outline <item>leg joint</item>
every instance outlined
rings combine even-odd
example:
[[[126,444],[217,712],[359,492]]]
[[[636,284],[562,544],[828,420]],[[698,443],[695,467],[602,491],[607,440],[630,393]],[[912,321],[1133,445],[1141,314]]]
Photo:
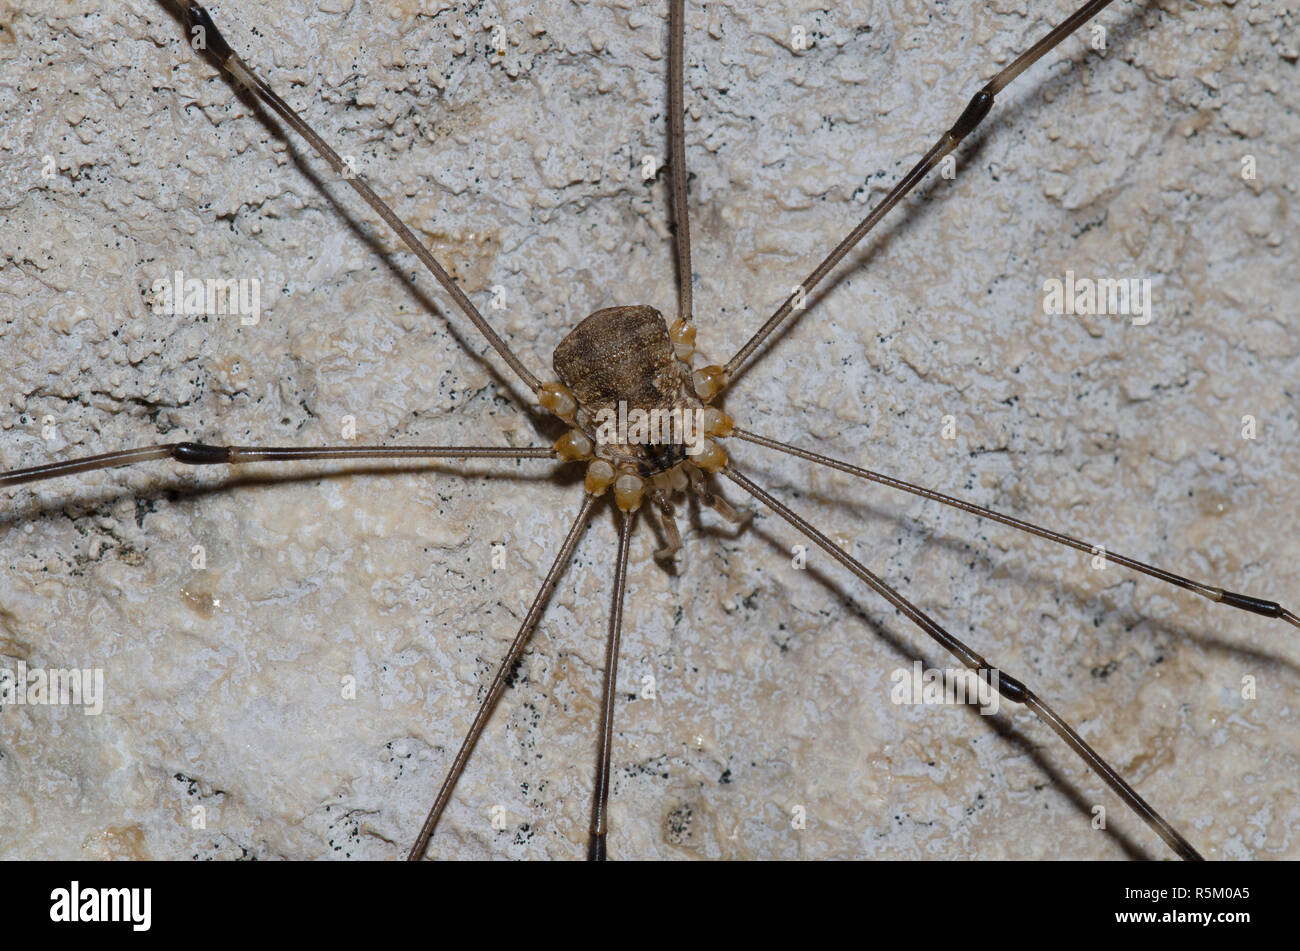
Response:
[[[232,457],[232,450],[228,447],[207,445],[198,443],[188,442],[175,444],[172,448],[171,455],[174,460],[185,464],[196,465],[228,463]]]
[[[987,89],[982,89],[974,95],[966,108],[956,122],[949,131],[949,136],[956,142],[964,138],[987,116],[993,105],[994,97]]]
[[[1027,687],[1017,679],[999,670],[998,675],[998,692],[1006,699],[1018,703],[1024,703],[1028,699],[1029,691]]]

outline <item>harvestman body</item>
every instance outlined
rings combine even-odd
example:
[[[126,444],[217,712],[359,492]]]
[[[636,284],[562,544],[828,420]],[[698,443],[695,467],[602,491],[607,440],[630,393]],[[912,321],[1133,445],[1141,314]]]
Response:
[[[678,314],[672,326],[651,306],[627,305],[593,312],[556,347],[553,365],[560,382],[544,383],[522,363],[422,243],[361,178],[232,50],[202,5],[173,2],[197,48],[206,50],[240,87],[254,95],[298,132],[388,223],[544,407],[571,428],[551,447],[236,447],[187,442],[130,449],[20,469],[0,475],[0,487],[164,458],[194,466],[304,459],[535,458],[585,464],[585,494],[572,526],[496,674],[408,856],[421,858],[464,768],[596,506],[608,494],[622,514],[606,652],[599,747],[588,854],[597,860],[606,856],[614,695],[630,540],[638,511],[646,504],[660,517],[669,557],[681,548],[671,499],[686,491],[732,518],[737,515],[710,490],[711,479],[725,476],[778,514],[973,671],[988,671],[994,666],[753,480],[728,457],[718,440],[736,438],[946,504],[1087,553],[1092,544],[739,428],[727,413],[711,405],[774,332],[796,317],[803,295],[822,282],[853,247],[988,116],[997,95],[1028,67],[1111,2],[1090,0],[978,90],[958,119],[726,364],[696,368],[682,106],[683,2],[671,4],[669,124],[678,285]],[[1194,847],[1146,802],[1081,736],[1020,680],[998,670],[996,686],[1003,699],[1028,706],[1182,858],[1200,858]],[[694,454],[675,443],[602,441],[594,419],[620,404],[639,409],[699,413],[706,439]],[[1300,618],[1277,603],[1204,584],[1121,555],[1109,554],[1110,560],[1220,603],[1300,626]]]

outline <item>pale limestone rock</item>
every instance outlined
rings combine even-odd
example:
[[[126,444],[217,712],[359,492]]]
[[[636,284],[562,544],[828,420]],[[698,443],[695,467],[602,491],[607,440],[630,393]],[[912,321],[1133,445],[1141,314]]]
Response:
[[[1295,185],[1300,93],[1272,4],[1245,3],[1110,10],[1104,60],[1078,34],[1009,89],[956,166],[887,222],[725,404],[742,424],[1059,527],[1206,580],[1300,604]],[[103,667],[108,698],[100,717],[56,707],[8,707],[0,715],[4,857],[399,857],[415,833],[482,689],[578,506],[578,485],[529,462],[466,467],[499,479],[429,473],[320,478],[327,465],[226,474],[153,464],[0,493],[0,653],[5,665]],[[0,41],[0,220],[0,464],[7,468],[161,440],[328,444],[353,416],[359,441],[535,444],[546,438],[516,406],[485,345],[416,266],[372,216],[296,139],[281,142],[182,41],[178,24],[147,0],[80,5],[37,0],[5,15]],[[617,857],[1117,857],[1168,852],[1044,727],[1012,708],[992,720],[959,709],[891,704],[891,671],[949,659],[815,552],[806,571],[791,568],[792,531],[765,514],[737,537],[708,514],[689,532],[679,578],[653,565],[648,532],[635,543],[622,665],[611,854]],[[530,3],[506,29],[505,57],[494,53],[492,22],[446,4],[223,1],[215,12],[234,45],[396,204],[483,308],[501,286],[507,309],[487,312],[534,368],[586,312],[619,303],[673,304],[665,182],[642,184],[642,158],[664,156],[666,19],[656,5]],[[1018,537],[1007,531],[740,444],[733,456],[985,654],[1035,687],[1210,857],[1297,857],[1297,632]],[[969,12],[914,2],[857,4],[715,3],[689,11],[687,125],[701,351],[722,362],[958,113],[976,87],[1068,10],[1065,3]],[[603,513],[593,525],[433,842],[440,856],[580,857],[584,848],[614,523]],[[1152,279],[1157,312],[1143,328],[1113,317],[1043,316],[1042,283],[1065,273]],[[172,271],[261,281],[260,323],[153,315],[145,295]],[[1092,803],[1105,804],[1112,836],[1089,829]],[[652,675],[658,699],[626,702]],[[792,52],[792,27],[802,25],[813,47]],[[1258,419],[1258,440],[1239,437],[1244,415]]]

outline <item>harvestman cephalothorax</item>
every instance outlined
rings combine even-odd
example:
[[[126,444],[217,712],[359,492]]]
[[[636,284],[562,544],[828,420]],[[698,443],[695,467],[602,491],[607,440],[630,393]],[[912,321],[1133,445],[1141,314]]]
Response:
[[[731,340],[735,338],[736,342],[735,346],[728,346],[724,351],[731,352],[735,352],[753,330],[753,326],[746,325],[743,334],[740,327],[735,326],[742,321],[742,316],[757,326],[757,322],[761,322],[763,317],[766,317],[766,313],[759,313],[759,308],[747,308],[745,313],[738,317],[735,307],[732,311],[726,312],[730,315],[723,321],[719,321],[725,323],[725,330],[719,329],[719,334],[724,334],[724,339]],[[578,600],[578,602],[585,611],[574,618],[576,627],[578,622],[585,622],[589,624],[594,621],[594,618],[607,616],[606,600],[602,596],[598,599],[593,590],[588,598]],[[127,848],[130,848],[131,834],[131,826],[130,822],[121,822],[121,824],[113,825],[108,825],[108,829],[104,830],[113,829],[112,834],[104,835],[104,837],[97,838],[92,843],[96,847],[105,847],[112,848],[121,847],[120,839],[125,839]],[[185,573],[186,580],[185,585],[181,585],[181,594],[182,598],[186,598],[191,600],[207,598],[216,598],[217,594],[221,594],[221,591],[216,594],[204,590],[201,586],[201,581],[195,584],[191,577],[193,573]],[[945,128],[952,124],[952,120],[961,112],[961,106],[966,97],[961,97],[961,101],[958,101],[958,97],[954,93],[952,101],[954,111],[953,116],[949,116],[947,121],[940,126],[936,126],[932,128],[918,125],[917,129],[912,130],[914,135],[919,135],[923,133],[927,135],[933,134],[938,135],[941,127]],[[746,453],[743,447],[741,452],[735,453],[737,460],[752,459],[754,466],[758,466],[757,472],[763,472],[763,466],[768,466],[767,472],[772,472],[772,468],[775,464],[770,461],[767,457],[758,452],[757,447],[750,451],[753,455]],[[228,800],[231,798],[230,793],[223,790],[217,789],[213,789],[210,785],[200,797],[206,800],[213,805],[214,811],[217,811],[216,804],[225,799]],[[995,181],[985,181],[981,186],[965,196],[965,200],[969,201],[974,200],[979,200],[979,194],[988,195],[995,191],[999,183]],[[767,527],[767,534],[771,535],[779,542],[784,544],[789,542],[790,539],[784,534],[784,530],[773,522],[768,522]],[[860,592],[852,587],[845,587],[844,591],[856,599],[860,599],[867,612],[870,613],[871,609],[871,602],[867,598],[865,592]],[[858,488],[847,488],[854,483],[846,482],[837,482],[832,484],[836,486],[837,494],[844,495],[849,494],[856,498],[862,498],[858,494]],[[205,782],[207,782],[203,776],[203,770],[194,770],[197,773],[192,782],[182,781],[177,781],[179,784],[179,789],[186,789],[187,786],[196,786],[203,787]],[[612,556],[612,551],[606,551],[603,557],[594,557],[598,564],[595,565],[595,569],[606,569],[606,577],[608,573],[608,569],[614,560]],[[816,306],[818,299],[815,294],[809,299],[813,305],[808,313],[800,318],[801,323],[807,323],[815,321],[816,315],[819,312]],[[218,84],[208,84],[212,87],[209,91],[208,97],[215,104],[219,97],[223,92],[229,100],[229,88],[222,89]],[[944,613],[939,611],[939,605],[943,605],[944,598],[936,598],[932,595],[927,595],[927,611],[932,611],[938,613]],[[1100,733],[1088,733],[1089,740],[1101,748],[1105,755],[1105,730]],[[112,488],[112,483],[108,482],[96,483],[100,487],[98,491],[100,500],[113,495]],[[948,627],[964,639],[970,639],[974,644],[974,638],[978,637],[978,634],[971,633],[971,630],[966,628],[958,629],[949,624]],[[698,321],[702,336],[707,336],[711,328],[707,326],[707,322],[703,316],[704,311],[698,307],[694,309],[699,314]],[[95,795],[93,790],[87,790],[85,795],[87,796],[87,808],[96,809],[105,809],[104,803],[94,803]],[[577,795],[578,789],[582,784],[580,776],[584,776],[590,769],[576,769],[576,771],[573,775],[573,780],[575,780],[575,790],[573,790],[573,795]],[[865,204],[868,206],[878,204],[878,200],[883,196],[884,192],[880,190],[871,190],[867,200]],[[623,298],[623,295],[620,294],[613,297],[615,298],[601,299],[601,304],[623,304],[632,303],[634,302]],[[710,344],[708,351],[722,362],[726,354],[722,352],[722,344]],[[925,647],[921,649],[926,652],[927,659],[929,659],[935,663],[947,663],[940,656],[936,656],[936,653],[931,651],[931,648]],[[259,62],[257,62],[257,57],[255,49],[250,48],[247,52],[248,60],[254,69],[259,69]],[[906,240],[920,240],[923,244],[924,242],[913,230],[909,229],[909,233],[900,236],[900,244]],[[19,646],[31,639],[25,638],[17,630],[8,632],[9,637],[17,640]],[[60,499],[65,498],[66,490],[59,490],[56,495],[53,491],[48,495],[42,494],[41,499]],[[792,439],[792,442],[796,442],[805,446],[813,448],[818,448],[818,442],[815,440],[804,440]],[[738,411],[737,407],[744,405],[744,401],[740,400],[731,400],[728,405],[732,412],[738,416]],[[655,300],[652,302],[668,311],[673,302],[670,298],[666,300]],[[286,625],[286,629],[282,631],[282,637],[286,640],[286,644],[292,641],[292,630],[291,625]],[[938,82],[932,95],[939,96],[944,95],[946,83]],[[946,530],[950,534],[957,535],[959,532],[958,526],[953,524],[953,522],[945,522]],[[750,373],[742,375],[741,382],[749,375],[756,377],[762,374],[761,365],[755,365],[755,369]],[[227,379],[232,377],[236,379],[240,378],[240,374],[239,370],[232,370],[229,368],[225,368],[225,374]],[[683,818],[690,811],[686,808],[686,814],[679,811],[672,814],[676,816],[675,821],[689,822],[689,818]],[[563,644],[563,631],[556,630],[552,637],[556,644]],[[809,256],[815,261],[826,248],[820,248],[815,250],[810,248]],[[793,266],[797,273],[805,273],[808,266],[802,266],[800,261],[794,261],[794,264],[789,266]],[[78,564],[69,569],[69,577],[80,577],[77,571],[82,569],[82,565]],[[143,522],[147,526],[147,522],[152,520],[152,515],[148,518],[140,517],[140,509],[137,507],[133,513],[138,517],[138,521]],[[438,755],[432,757],[434,763],[441,764],[445,764],[447,759],[447,755]],[[334,190],[333,194],[341,199],[341,204],[346,204],[347,197],[342,191]],[[247,657],[247,662],[253,665],[258,665],[266,662],[256,657]],[[23,464],[30,463],[33,465],[40,465],[39,460],[33,459],[29,455],[22,460]],[[191,763],[201,764],[204,754],[199,753],[192,756]],[[960,75],[954,75],[949,81],[955,84],[958,84],[966,80]],[[997,622],[1005,619],[993,615],[993,617],[985,618],[985,626],[988,626],[988,622]],[[534,561],[545,568],[546,556],[538,555]],[[129,815],[132,807],[130,803],[126,803],[121,810],[124,815]],[[745,473],[747,475],[751,475],[751,477],[758,478],[754,471],[749,468],[741,469],[741,473]],[[1166,564],[1166,560],[1160,558],[1153,555],[1146,560],[1157,561],[1155,563]],[[1037,30],[1037,33],[1030,39],[1031,44],[1036,39],[1038,34],[1043,34],[1050,27],[1044,27],[1044,29]],[[67,457],[72,460],[72,457],[78,456],[78,452],[64,452],[60,457]],[[231,488],[231,494],[238,494],[243,491],[252,491],[245,488]],[[1084,520],[1078,520],[1073,524],[1086,525],[1091,529],[1091,522]],[[1048,634],[1043,631],[1034,631],[1034,635],[1038,637],[1048,637]],[[982,104],[977,104],[972,107],[976,113],[983,112]],[[577,737],[575,746],[568,748],[580,748],[582,745],[582,737]],[[868,553],[859,548],[855,552],[860,557],[866,557]],[[736,442],[735,438],[725,440],[725,446],[730,447]],[[499,643],[492,642],[486,645],[490,648],[496,648],[499,653]],[[104,549],[102,545],[96,552],[91,554],[91,561],[98,557],[98,552]],[[131,487],[135,487],[147,485],[147,481],[143,483],[137,482],[130,483]],[[437,742],[440,744],[452,743],[447,738],[439,738]],[[1097,683],[1096,691],[1104,691],[1105,683]],[[457,268],[467,268],[472,265],[467,262],[464,264],[456,263]],[[581,834],[576,834],[571,837],[573,842],[581,841]],[[992,650],[988,650],[988,648],[980,647],[980,649],[991,656],[995,656]],[[896,660],[891,659],[887,665],[882,665],[890,667],[898,665]],[[979,235],[979,238],[987,242],[992,239],[987,235]],[[547,353],[546,348],[540,346],[536,348],[538,353]],[[754,505],[755,511],[763,511],[762,506],[755,503],[750,503]],[[836,726],[836,731],[841,731],[845,729],[845,725],[843,721],[839,726]],[[972,305],[972,311],[978,312],[979,306],[978,301]],[[784,342],[772,351],[775,360],[776,353],[779,353],[779,347],[784,346]],[[1048,524],[1055,524],[1051,521],[1040,517],[1035,521],[1044,522],[1048,522]],[[675,183],[681,179],[673,178],[670,173],[667,180]],[[558,342],[559,337],[557,334],[555,338],[551,338],[551,346],[554,347],[554,343]],[[593,659],[599,661],[599,651],[593,651]],[[996,74],[996,70],[989,70],[989,77],[984,77],[984,74],[979,74],[985,78],[992,78],[992,74]],[[459,444],[463,445],[473,442],[473,440],[459,440]],[[1211,574],[1206,577],[1204,573],[1199,577],[1205,577],[1222,578],[1217,574]],[[109,381],[109,386],[114,387],[121,386],[118,382]],[[572,326],[576,321],[576,317],[575,320],[568,321],[567,325],[565,325],[565,329]],[[1032,82],[1032,78],[1021,79],[1017,84],[1027,82]],[[473,247],[473,236],[467,240],[468,247]],[[792,504],[796,511],[801,511],[801,505],[794,504],[792,500]],[[105,395],[105,399],[112,398],[112,391],[109,390]],[[113,669],[113,664],[105,664],[111,674]],[[491,319],[491,311],[485,307],[484,311],[487,315]],[[1015,673],[1015,668],[1010,664],[1006,664],[1011,672]],[[778,826],[788,825],[783,820],[775,823]],[[945,201],[950,201],[957,200],[956,197],[945,197]],[[536,369],[541,372],[542,366],[546,365],[539,362]],[[998,535],[998,540],[1002,543],[1006,543],[1006,539]],[[1060,127],[1064,121],[1062,117],[1061,120],[1054,120]],[[731,493],[733,500],[736,500],[737,492],[733,491]],[[841,326],[848,314],[840,317]],[[794,796],[789,800],[795,803],[799,796]],[[745,764],[737,764],[737,771],[744,767]],[[818,811],[814,808],[812,812],[815,820]],[[574,486],[568,486],[569,494],[572,494]],[[835,456],[837,453],[824,450],[829,455]],[[231,226],[234,222],[234,218],[239,216],[230,216]],[[684,571],[689,573],[690,565],[688,563]],[[663,767],[664,772],[673,772],[667,767]],[[551,374],[547,373],[543,378],[547,379],[551,378]],[[238,442],[233,438],[229,438],[226,442]],[[303,440],[299,444],[309,444],[309,440]],[[566,513],[562,517],[564,521],[568,521],[568,517]],[[226,437],[230,437],[230,430],[225,430]],[[459,319],[454,316],[451,317],[452,323]],[[238,392],[238,386],[234,386],[230,389]],[[1117,544],[1117,548],[1122,551],[1126,549]],[[932,193],[929,197],[932,199],[938,195]],[[95,617],[93,612],[89,616],[93,621]],[[35,394],[35,397],[39,402],[40,394]],[[1050,107],[1044,107],[1044,112],[1048,112]],[[1107,800],[1113,805],[1118,805],[1112,800]],[[561,526],[559,534],[563,534],[563,526]],[[586,785],[589,785],[589,775],[586,779]],[[844,457],[845,453],[840,452],[838,456]],[[52,624],[59,625],[57,618]],[[879,267],[879,261],[875,261],[874,265]],[[360,439],[356,439],[357,444],[364,441]],[[758,316],[758,321],[753,321],[754,316]],[[388,478],[386,477],[363,477],[366,478]],[[220,617],[220,611],[217,611],[215,616]],[[502,622],[506,622],[507,618],[501,617]],[[1063,14],[1052,14],[1052,16],[1063,16]],[[816,36],[814,30],[814,46],[816,42]],[[906,162],[904,169],[906,172],[906,165],[910,165],[910,162]],[[281,394],[281,401],[285,400],[285,396]],[[908,475],[911,473],[895,473],[902,475]],[[1102,333],[1109,333],[1109,329],[1100,332]],[[769,552],[764,551],[764,556],[771,554]],[[672,321],[672,314],[669,314],[669,321]],[[1281,426],[1282,422],[1277,420],[1277,425]],[[849,441],[848,446],[852,447],[852,440]],[[1168,807],[1166,807],[1166,813],[1172,810]],[[1066,84],[1061,88],[1067,88],[1070,84]],[[595,531],[591,531],[590,535],[596,535]],[[126,564],[130,566],[130,560],[126,560]],[[487,839],[491,840],[491,835],[489,832]],[[468,336],[469,332],[467,329],[464,336]],[[745,425],[743,416],[742,419],[741,425]],[[234,703],[239,703],[238,700],[230,700]],[[109,682],[112,686],[112,677],[110,677]],[[110,753],[110,744],[108,744],[107,749]],[[1050,18],[1049,15],[1044,13],[1043,16]],[[677,168],[680,168],[680,160],[677,164]],[[412,428],[408,426],[406,428],[408,432]],[[290,693],[295,687],[289,687]],[[571,812],[571,809],[565,809],[565,812]],[[971,116],[970,109],[966,116]],[[439,301],[439,303],[446,304],[446,301]],[[252,443],[252,438],[245,441]],[[483,651],[489,653],[494,652],[490,650]],[[94,510],[94,505],[90,505],[93,512]],[[541,539],[545,542],[552,539]],[[1292,417],[1294,417],[1294,409],[1292,409]],[[840,795],[844,795],[844,791],[841,790]],[[827,573],[833,576],[833,571]],[[881,676],[881,682],[884,682],[884,678]],[[590,717],[585,721],[590,723]],[[590,736],[585,740],[590,742]],[[213,108],[212,105],[208,105],[209,109]],[[891,184],[893,182],[887,182],[885,185]],[[85,516],[85,512],[81,512],[82,516]],[[311,568],[311,566],[304,566],[304,568]],[[935,430],[939,429],[936,423]],[[688,551],[688,560],[691,554]],[[969,724],[966,724],[966,728],[969,729]],[[756,768],[752,763],[750,767]],[[736,361],[738,366],[741,361]],[[900,41],[899,45],[905,45]],[[966,122],[966,125],[970,125],[970,122]],[[821,212],[826,215],[829,212]],[[595,307],[591,307],[587,309],[595,309]],[[577,317],[581,317],[581,314],[577,314]],[[122,546],[123,550],[128,546]],[[1294,616],[1290,619],[1294,622]],[[164,781],[167,777],[161,777]],[[78,599],[72,598],[73,602]],[[933,711],[926,711],[929,713],[933,713]],[[142,524],[137,527],[144,527]],[[673,166],[669,165],[669,170]],[[384,188],[380,188],[381,193]],[[447,262],[451,265],[451,260]],[[481,347],[476,347],[476,349],[481,349]],[[27,498],[27,496],[22,496],[22,498]],[[872,495],[872,500],[876,497]],[[148,514],[148,509],[146,509],[146,514]],[[649,552],[649,547],[645,549]],[[1152,552],[1157,551],[1152,548]],[[1177,547],[1173,549],[1177,552]],[[975,566],[979,569],[979,564]],[[930,606],[935,604],[935,608]],[[211,643],[207,645],[211,648]],[[1031,682],[1031,687],[1035,684]],[[1048,691],[1044,691],[1046,696]],[[458,712],[455,716],[460,716]],[[516,608],[511,607],[512,611]],[[1027,681],[1031,678],[1026,677]],[[346,168],[343,173],[346,174]],[[862,216],[853,216],[857,218]],[[329,430],[320,430],[323,432]],[[793,471],[797,473],[798,469]],[[54,511],[59,512],[57,508]],[[1100,540],[1109,540],[1103,538]],[[961,723],[966,721],[957,721]],[[1006,95],[1010,95],[1009,91]],[[365,164],[364,160],[361,164]],[[81,181],[85,181],[84,177]],[[437,242],[433,243],[437,246]],[[772,416],[776,416],[775,412]],[[186,547],[183,551],[187,551]],[[586,673],[590,673],[589,669]],[[432,772],[431,768],[428,772]],[[805,788],[805,796],[806,794],[806,786]],[[309,161],[304,164],[309,164]],[[725,255],[722,259],[725,260]],[[715,352],[715,347],[718,348]],[[283,595],[283,592],[278,593]],[[139,661],[134,662],[139,664]],[[454,747],[454,742],[451,746]],[[109,754],[104,755],[109,757]],[[846,228],[840,230],[846,230]],[[1110,570],[1116,570],[1113,568]],[[449,750],[445,752],[451,752]],[[707,517],[705,521],[707,522]],[[526,376],[525,381],[526,384]],[[689,549],[689,541],[688,546]]]

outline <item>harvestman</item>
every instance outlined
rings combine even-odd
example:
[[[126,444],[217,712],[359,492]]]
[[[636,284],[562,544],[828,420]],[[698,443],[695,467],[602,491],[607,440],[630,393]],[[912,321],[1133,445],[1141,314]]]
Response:
[[[1042,38],[978,91],[953,125],[725,365],[691,368],[695,336],[686,191],[682,93],[683,3],[672,3],[670,61],[670,129],[673,213],[677,225],[678,316],[672,326],[648,308],[620,307],[593,313],[556,350],[556,370],[564,383],[545,383],[527,368],[414,234],[346,163],[232,51],[201,5],[177,4],[189,31],[243,89],[247,89],[303,137],[397,233],[509,367],[549,411],[573,428],[553,447],[528,448],[459,446],[284,448],[220,446],[185,443],[136,448],[16,470],[0,476],[0,485],[13,485],[103,468],[167,459],[194,466],[304,459],[398,459],[465,458],[554,459],[587,463],[586,494],[568,534],[495,676],[409,855],[421,857],[485,724],[598,503],[608,493],[622,514],[615,570],[614,606],[609,622],[598,761],[588,854],[605,857],[614,692],[629,544],[638,511],[645,506],[659,521],[672,549],[678,546],[671,496],[685,491],[733,515],[709,489],[710,475],[728,478],[778,514],[973,670],[992,666],[747,475],[714,440],[690,462],[664,447],[595,446],[590,414],[611,400],[701,409],[712,440],[737,439],[913,493],[1089,553],[1093,545],[737,427],[726,414],[710,406],[775,333],[800,315],[799,301],[826,279],[835,266],[985,118],[999,93],[1033,63],[1108,4],[1110,0],[1092,0]],[[1193,848],[1024,683],[1000,671],[998,685],[1004,699],[1028,705],[1178,854],[1188,859],[1199,857]],[[1300,626],[1297,616],[1276,603],[1201,583],[1112,552],[1110,560],[1215,601]]]

